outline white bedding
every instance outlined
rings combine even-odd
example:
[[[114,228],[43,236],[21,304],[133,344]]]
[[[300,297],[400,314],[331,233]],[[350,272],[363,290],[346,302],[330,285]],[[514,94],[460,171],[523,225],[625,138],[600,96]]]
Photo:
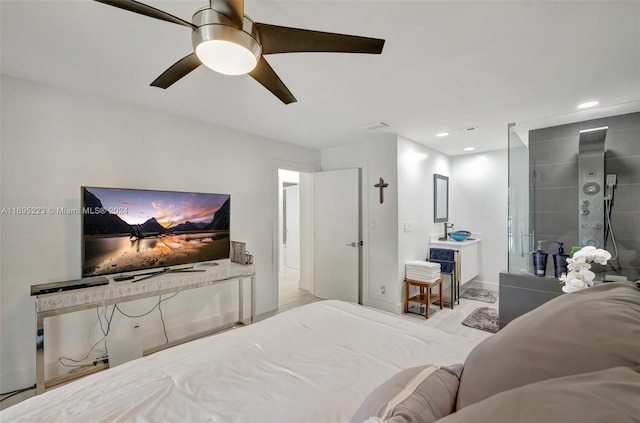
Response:
[[[18,404],[0,413],[0,421],[87,422],[137,421],[142,422],[234,422],[253,423],[316,422],[327,423],[348,421],[370,391],[401,369],[426,364],[444,365],[463,362],[470,351],[480,341],[453,334],[387,313],[352,304],[329,300],[310,304],[277,315],[255,324],[171,348],[84,378]]]

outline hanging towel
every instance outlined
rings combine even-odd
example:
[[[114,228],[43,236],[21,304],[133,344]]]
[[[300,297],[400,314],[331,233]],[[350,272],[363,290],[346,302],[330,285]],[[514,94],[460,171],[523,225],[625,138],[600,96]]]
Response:
[[[441,272],[446,273],[453,273],[454,268],[455,256],[455,250],[449,249],[434,248],[430,248],[430,255],[429,257],[431,262],[440,263],[441,267]]]

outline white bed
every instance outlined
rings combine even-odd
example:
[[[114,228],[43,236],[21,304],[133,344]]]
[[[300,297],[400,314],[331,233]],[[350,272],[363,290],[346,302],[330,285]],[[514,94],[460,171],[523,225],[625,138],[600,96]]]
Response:
[[[407,318],[340,301],[321,301],[294,309],[252,325],[181,345],[84,378],[27,400],[1,412],[0,421],[89,422],[137,421],[144,422],[320,422],[324,423],[348,421],[368,394],[381,383],[402,369],[425,364],[445,365],[464,362],[467,355],[480,340],[452,334]]]

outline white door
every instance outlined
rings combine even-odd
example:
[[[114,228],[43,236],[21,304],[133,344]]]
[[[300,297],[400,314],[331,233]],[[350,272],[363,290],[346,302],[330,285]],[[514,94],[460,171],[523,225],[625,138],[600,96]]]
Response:
[[[285,233],[283,237],[284,239],[284,264],[288,267],[300,270],[300,220],[299,211],[300,207],[299,194],[299,185],[293,185],[284,188],[285,195],[284,218]]]
[[[315,296],[324,299],[337,299],[357,303],[359,302],[360,283],[360,172],[359,168],[342,170],[314,173],[314,264]]]

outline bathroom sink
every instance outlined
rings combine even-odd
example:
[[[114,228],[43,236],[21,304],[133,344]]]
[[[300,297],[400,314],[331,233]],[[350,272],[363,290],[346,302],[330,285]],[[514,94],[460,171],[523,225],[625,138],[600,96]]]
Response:
[[[467,231],[457,231],[449,234],[450,238],[456,241],[464,241],[468,239],[471,234],[471,232]]]

